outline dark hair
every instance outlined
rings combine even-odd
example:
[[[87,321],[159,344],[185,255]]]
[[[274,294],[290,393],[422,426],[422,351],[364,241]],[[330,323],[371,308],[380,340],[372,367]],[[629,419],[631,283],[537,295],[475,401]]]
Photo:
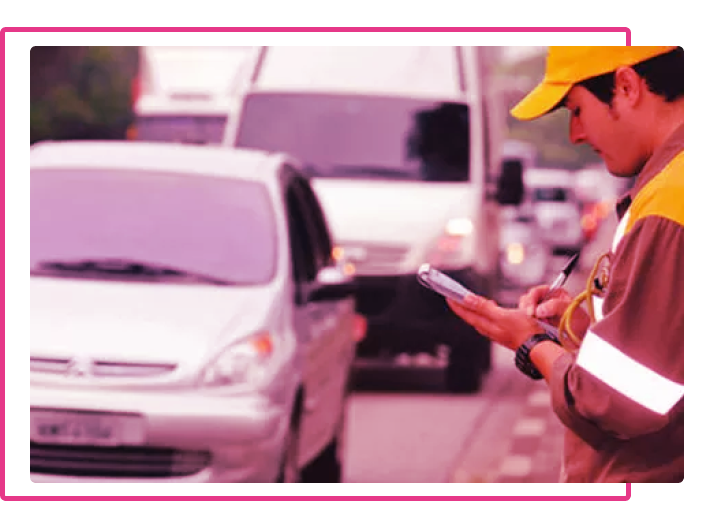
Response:
[[[657,95],[661,96],[668,102],[674,101],[684,96],[684,52],[681,46],[671,51],[636,64],[633,68],[639,76],[645,80],[650,91]],[[578,83],[592,93],[602,102],[610,105],[613,98],[615,86],[615,75],[613,71],[609,73],[588,79]]]

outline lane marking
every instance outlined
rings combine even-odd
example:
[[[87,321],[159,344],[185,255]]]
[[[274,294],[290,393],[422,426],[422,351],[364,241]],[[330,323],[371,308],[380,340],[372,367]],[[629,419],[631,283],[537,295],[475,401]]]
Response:
[[[518,436],[538,436],[544,434],[547,428],[547,424],[545,420],[540,418],[521,418],[515,423],[513,430],[513,435]]]
[[[531,457],[518,455],[509,455],[504,460],[499,470],[499,473],[504,476],[519,477],[527,476],[531,472],[532,466],[532,462]]]
[[[549,406],[551,403],[550,395],[549,391],[545,389],[540,389],[542,390],[537,390],[531,393],[528,399],[528,404],[534,406]]]

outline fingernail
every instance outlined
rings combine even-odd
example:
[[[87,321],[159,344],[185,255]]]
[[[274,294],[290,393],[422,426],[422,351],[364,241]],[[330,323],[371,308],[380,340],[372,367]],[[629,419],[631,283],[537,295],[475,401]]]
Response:
[[[472,295],[468,295],[464,297],[463,302],[466,307],[471,308],[475,308],[477,303],[476,297]]]
[[[546,309],[542,307],[538,307],[536,311],[536,316],[539,318],[545,317],[546,315]]]

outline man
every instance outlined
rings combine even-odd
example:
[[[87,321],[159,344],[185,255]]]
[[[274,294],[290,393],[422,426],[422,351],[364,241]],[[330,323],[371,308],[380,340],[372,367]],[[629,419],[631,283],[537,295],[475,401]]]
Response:
[[[454,312],[489,338],[516,352],[516,365],[536,380],[543,376],[550,388],[553,409],[565,427],[562,482],[681,482],[684,477],[684,335],[683,331],[684,293],[684,94],[683,49],[674,47],[553,47],[548,50],[544,81],[512,109],[513,117],[529,121],[564,106],[569,113],[569,140],[590,145],[603,159],[609,171],[616,177],[637,176],[634,187],[616,205],[620,221],[611,250],[595,284],[587,285],[592,292],[593,309],[570,306],[568,321],[572,339],[562,338],[563,345],[547,337],[536,318],[557,324],[573,301],[564,290],[542,302],[548,287],[536,287],[521,298],[518,309],[503,309],[490,300],[469,295],[462,304],[448,301]]]

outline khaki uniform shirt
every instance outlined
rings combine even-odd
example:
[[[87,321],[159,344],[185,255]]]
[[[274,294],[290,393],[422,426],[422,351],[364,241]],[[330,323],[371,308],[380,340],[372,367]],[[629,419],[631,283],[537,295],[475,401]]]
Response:
[[[565,427],[562,481],[570,482],[682,482],[684,475],[684,130],[682,125],[652,156],[638,177],[632,190],[618,202],[617,211],[620,221],[610,256],[608,283],[602,298],[595,302],[596,321],[588,331],[576,355],[564,354],[554,364],[550,386],[553,408]]]

